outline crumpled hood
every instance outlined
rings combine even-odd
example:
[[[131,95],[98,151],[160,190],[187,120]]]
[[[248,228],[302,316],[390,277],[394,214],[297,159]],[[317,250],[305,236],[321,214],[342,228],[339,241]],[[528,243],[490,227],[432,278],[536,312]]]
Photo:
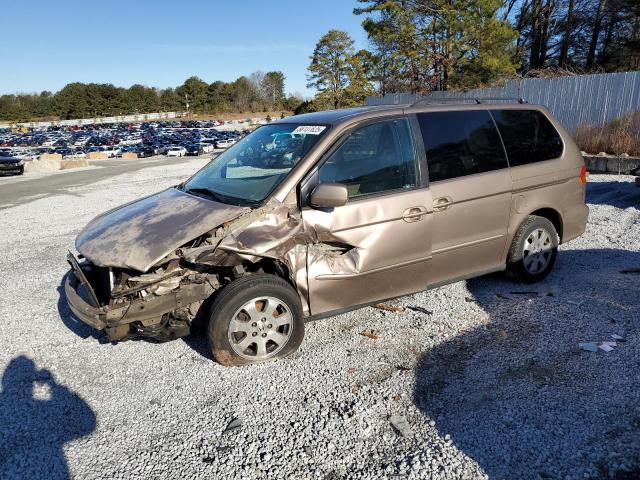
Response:
[[[224,204],[193,196],[175,188],[171,188],[158,193],[122,206],[96,217],[80,232],[75,243],[77,251],[97,266],[128,268],[144,272],[175,249],[248,211],[248,208]]]

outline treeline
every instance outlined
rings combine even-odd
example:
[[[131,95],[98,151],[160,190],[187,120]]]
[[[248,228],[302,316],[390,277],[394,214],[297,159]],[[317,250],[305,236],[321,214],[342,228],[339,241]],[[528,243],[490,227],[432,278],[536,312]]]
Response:
[[[15,121],[56,118],[62,119],[87,118],[167,111],[186,111],[211,114],[230,112],[287,111],[294,110],[303,100],[297,97],[285,95],[285,75],[279,71],[265,73],[258,71],[247,77],[243,76],[232,82],[215,81],[209,84],[197,77],[190,77],[183,84],[176,88],[159,89],[136,84],[128,88],[117,87],[111,84],[81,83],[72,83],[55,93],[44,91],[38,94],[16,94],[0,96],[0,120]]]
[[[379,93],[405,92],[425,94],[433,90],[467,89],[494,85],[517,75],[556,75],[576,73],[613,72],[640,69],[640,0],[357,0],[361,4],[353,13],[363,17],[362,25],[368,36],[369,49],[355,51],[353,41],[346,32],[331,30],[320,39],[313,53],[309,67],[308,86],[317,89],[318,94],[313,103],[303,105],[308,110],[361,104],[371,91]]]

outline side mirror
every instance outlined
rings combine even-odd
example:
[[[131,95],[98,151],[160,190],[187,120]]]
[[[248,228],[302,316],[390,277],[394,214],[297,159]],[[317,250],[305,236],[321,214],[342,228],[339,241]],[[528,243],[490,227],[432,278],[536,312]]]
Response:
[[[342,206],[346,204],[348,200],[348,192],[346,186],[342,184],[332,183],[321,183],[315,187],[310,196],[310,202],[311,206],[319,208],[330,208]]]

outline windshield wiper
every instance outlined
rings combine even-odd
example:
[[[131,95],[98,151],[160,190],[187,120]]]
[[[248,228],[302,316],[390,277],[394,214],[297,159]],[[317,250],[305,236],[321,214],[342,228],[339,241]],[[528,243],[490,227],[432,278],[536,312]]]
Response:
[[[236,205],[246,205],[251,204],[251,202],[240,198],[224,195],[219,193],[203,187],[185,188],[183,186],[183,190],[187,193],[190,193],[199,196],[221,203]]]

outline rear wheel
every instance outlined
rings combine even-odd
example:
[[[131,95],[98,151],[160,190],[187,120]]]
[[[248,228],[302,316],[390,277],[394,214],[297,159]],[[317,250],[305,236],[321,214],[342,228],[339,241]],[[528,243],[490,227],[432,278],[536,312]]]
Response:
[[[557,256],[558,234],[553,224],[546,218],[532,215],[527,218],[519,228],[514,237],[509,254],[508,270],[517,280],[526,283],[535,283],[545,278],[553,268]]]
[[[304,336],[304,323],[301,305],[297,292],[284,280],[273,275],[258,274],[240,278],[231,283],[220,292],[213,303],[207,331],[209,342],[214,358],[221,364],[231,366],[262,362],[284,357],[297,350]]]

